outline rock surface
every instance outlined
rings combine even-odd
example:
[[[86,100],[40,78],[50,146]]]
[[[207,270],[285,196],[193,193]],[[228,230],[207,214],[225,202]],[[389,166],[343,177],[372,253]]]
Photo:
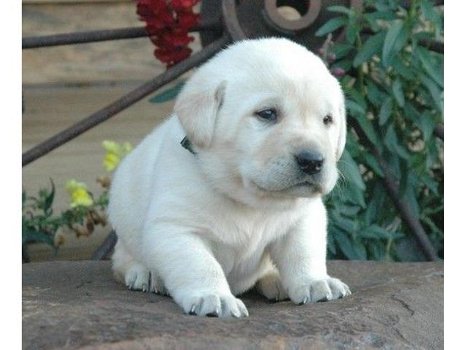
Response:
[[[252,291],[241,297],[250,311],[250,317],[245,319],[230,319],[202,318],[183,314],[178,306],[168,297],[130,291],[113,280],[109,261],[57,262],[23,264],[23,349],[30,349],[226,349],[443,349],[443,263],[394,263],[329,261],[329,272],[347,283],[353,291],[352,296],[337,301],[299,306],[287,301],[272,304]]]

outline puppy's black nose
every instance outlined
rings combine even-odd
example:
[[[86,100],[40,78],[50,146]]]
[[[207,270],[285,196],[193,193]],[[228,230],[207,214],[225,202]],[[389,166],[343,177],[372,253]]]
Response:
[[[310,175],[316,174],[320,172],[322,168],[324,162],[324,158],[322,154],[318,152],[305,150],[307,151],[302,151],[298,153],[295,157],[297,163],[300,169],[307,174]]]

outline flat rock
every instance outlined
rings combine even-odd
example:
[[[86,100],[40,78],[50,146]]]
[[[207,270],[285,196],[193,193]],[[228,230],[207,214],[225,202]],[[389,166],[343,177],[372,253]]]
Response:
[[[395,263],[340,261],[329,261],[329,273],[347,282],[353,293],[350,297],[336,301],[298,306],[288,301],[272,304],[254,292],[247,293],[242,298],[249,310],[250,317],[243,319],[222,319],[197,317],[183,314],[180,308],[170,298],[148,293],[130,291],[113,280],[109,261],[50,262],[23,264],[23,349],[215,349],[443,349],[443,263]]]

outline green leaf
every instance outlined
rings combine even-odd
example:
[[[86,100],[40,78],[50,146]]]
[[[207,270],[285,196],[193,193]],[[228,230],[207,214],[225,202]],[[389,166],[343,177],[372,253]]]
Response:
[[[408,236],[403,238],[399,241],[396,246],[396,253],[398,258],[402,261],[426,261],[426,257],[424,255],[421,251],[416,241],[411,237]]]
[[[384,125],[388,121],[391,116],[393,112],[393,102],[392,97],[388,96],[383,103],[381,107],[380,111],[378,115],[378,121],[380,126]]]
[[[154,103],[164,103],[169,101],[175,99],[182,89],[185,83],[185,81],[180,81],[182,82],[179,82],[174,86],[158,94],[157,94],[149,99],[149,102]]]
[[[347,100],[346,105],[346,107],[351,115],[355,116],[358,115],[365,115],[366,111],[364,110],[362,106],[351,100]]]
[[[424,185],[425,184],[428,189],[436,195],[439,195],[438,186],[439,188],[439,183],[436,181],[431,177],[425,174],[421,174],[420,178]]]
[[[403,61],[398,59],[394,59],[392,62],[392,66],[394,67],[395,72],[407,80],[414,80],[416,76],[414,69],[413,63],[409,64],[405,64],[405,62]]]
[[[363,108],[365,114],[368,107],[367,106],[366,98],[362,92],[354,88],[348,91],[347,90],[347,94],[350,98],[346,99],[349,101],[354,101]]]
[[[329,33],[334,31],[343,26],[348,22],[347,18],[343,17],[337,17],[331,19],[322,26],[315,32],[315,36],[323,36]]]
[[[352,242],[346,234],[336,229],[335,234],[335,238],[338,246],[342,252],[348,259],[353,260],[359,260],[364,259],[366,258],[362,255],[360,251],[356,250],[353,246]]]
[[[347,181],[350,182],[350,185],[355,186],[361,190],[365,190],[366,188],[365,184],[361,175],[359,167],[357,163],[353,159],[347,150],[345,150],[342,155],[341,159],[339,161],[339,166],[340,170]]]
[[[404,199],[405,199],[412,211],[413,214],[417,219],[420,215],[420,207],[416,197],[415,188],[414,190],[415,184],[410,183],[410,186],[408,186],[405,197]]]
[[[369,225],[371,226],[367,227],[359,232],[359,236],[363,238],[374,239],[383,239],[387,240],[393,238],[393,234],[379,226],[375,225]]]
[[[359,240],[354,240],[353,243],[353,248],[355,252],[358,257],[358,260],[367,260],[367,253],[364,244]]]
[[[22,244],[39,243],[45,243],[49,245],[54,247],[54,242],[52,237],[48,234],[44,232],[31,230],[26,228],[25,232],[23,229],[22,238]]]
[[[344,231],[352,234],[356,232],[357,230],[357,225],[355,221],[347,218],[343,216],[341,216],[335,215],[337,216],[332,216],[332,223],[339,228]]]
[[[422,47],[417,47],[415,50],[415,56],[419,59],[424,70],[440,87],[444,87],[444,81],[443,70],[441,66],[436,64],[434,57],[432,57],[432,53],[428,50]]]
[[[378,20],[382,20],[389,21],[395,20],[397,18],[397,14],[392,10],[388,10],[390,11],[377,11],[367,14],[363,15],[370,23],[374,23]]]
[[[378,135],[372,123],[365,115],[358,114],[353,116],[355,117],[355,118],[367,137],[373,144],[377,146],[380,144]]]
[[[436,126],[436,122],[428,112],[423,112],[418,120],[417,124],[422,132],[424,141],[428,141],[432,137],[434,130]]]
[[[381,51],[382,46],[387,32],[380,32],[377,34],[372,36],[365,41],[355,57],[353,61],[353,67],[357,67],[371,59],[374,55]]]
[[[334,236],[331,232],[331,230],[330,229],[330,234],[327,235],[327,248],[329,252],[333,255],[337,254],[336,253],[336,248]]]
[[[366,224],[369,225],[377,221],[381,214],[387,212],[387,210],[382,210],[387,201],[387,194],[381,183],[376,183],[374,187],[371,190],[372,195],[370,197],[369,202],[366,209],[365,209],[363,218]]]
[[[334,6],[329,6],[325,9],[328,11],[332,12],[341,13],[349,16],[353,13],[353,9],[343,6],[336,5]]]
[[[386,259],[386,255],[385,248],[383,244],[378,244],[378,242],[374,242],[373,244],[368,245],[369,254],[370,256],[370,260],[374,260],[379,261],[384,260]]]
[[[388,67],[394,57],[402,48],[405,44],[408,38],[408,30],[403,21],[399,20],[395,20],[391,25],[388,30],[385,37],[383,47],[382,56],[382,60],[383,66]]]
[[[44,213],[52,214],[51,213],[50,211],[55,197],[55,187],[54,183],[52,179],[50,179],[51,185],[51,190],[44,200],[44,209],[43,207]]]
[[[372,105],[379,107],[388,95],[379,88],[373,81],[369,80],[368,82],[367,80],[367,95],[368,99]]]
[[[384,177],[384,173],[379,163],[375,157],[370,153],[365,153],[364,157],[366,165],[368,165],[375,173],[381,177]]]
[[[352,50],[354,50],[354,46],[346,43],[336,43],[333,48],[333,52],[336,56],[336,60],[339,60],[348,55],[349,55]]]
[[[346,203],[351,203],[359,206],[363,208],[367,207],[366,206],[364,195],[364,191],[356,186],[346,183],[344,183],[344,184],[340,190],[341,200],[342,201]]]
[[[384,140],[385,145],[389,148],[388,149],[398,154],[401,158],[405,159],[409,159],[410,155],[403,145],[401,145],[401,143],[396,133],[395,129],[394,124],[391,124],[388,128],[385,135]]]
[[[433,1],[423,0],[421,2],[421,8],[423,17],[430,22],[435,22],[439,20],[439,15],[436,13]]]
[[[404,166],[403,176],[402,177],[400,183],[399,191],[401,195],[401,199],[409,206],[412,215],[413,215],[418,219],[420,216],[420,206],[417,200],[416,190],[419,184],[419,180],[417,176],[411,170],[408,166]]]
[[[398,155],[393,152],[389,152],[385,153],[385,159],[388,163],[391,173],[395,176],[396,180],[400,180],[401,176],[401,159]]]
[[[428,90],[438,110],[438,111],[443,112],[443,94],[442,92],[435,83],[431,79],[424,75],[420,75],[420,80],[422,83]]]
[[[397,104],[401,107],[403,107],[405,103],[404,91],[403,90],[401,81],[398,77],[393,83],[392,86],[392,91],[393,95],[396,100]]]
[[[360,210],[361,212],[361,206],[350,205],[341,204],[338,208],[340,214],[347,216],[355,216]]]
[[[345,34],[345,36],[347,43],[354,45],[356,41],[358,35],[360,31],[360,28],[353,22],[355,21],[351,21],[346,27]]]
[[[410,101],[405,101],[405,104],[403,109],[404,117],[408,120],[410,120],[416,123],[418,123],[418,122],[420,118],[420,114],[416,107],[413,104],[414,101],[416,104],[416,101],[411,100],[413,101],[408,100]]]

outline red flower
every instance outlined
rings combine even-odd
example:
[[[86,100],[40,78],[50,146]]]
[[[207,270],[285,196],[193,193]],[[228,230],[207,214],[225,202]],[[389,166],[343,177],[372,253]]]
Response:
[[[200,0],[137,0],[137,13],[142,21],[146,22],[146,29],[151,40],[156,47],[154,54],[157,59],[164,63],[169,67],[189,57],[192,51],[188,46],[195,38],[189,35],[189,30],[198,24],[200,16],[193,12],[193,8]]]
[[[194,5],[195,5],[200,1],[196,0],[172,0],[171,3],[172,8],[176,11],[185,11],[183,10],[191,11]]]
[[[178,22],[180,27],[183,28],[191,28],[195,26],[199,23],[200,17],[200,16],[201,15],[190,12],[182,12],[178,14]]]

